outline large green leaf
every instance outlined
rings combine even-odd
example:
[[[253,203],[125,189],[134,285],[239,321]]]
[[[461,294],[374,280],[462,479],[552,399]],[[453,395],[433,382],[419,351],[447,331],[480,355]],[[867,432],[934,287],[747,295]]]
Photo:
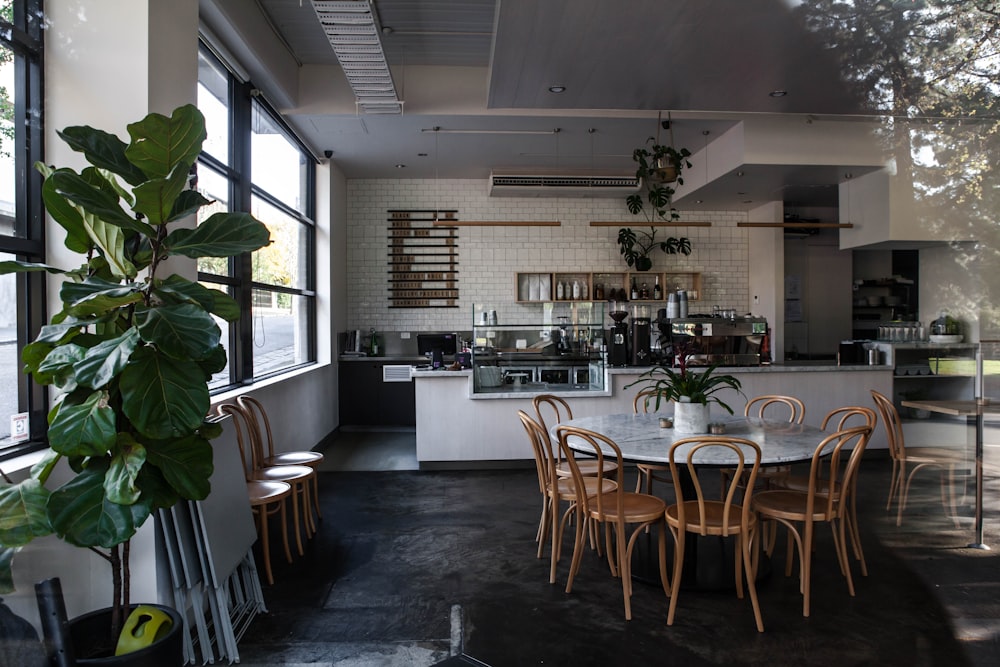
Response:
[[[78,290],[69,291],[65,290],[61,292],[64,301],[67,305],[65,312],[73,317],[80,318],[103,315],[121,307],[141,302],[144,296],[138,285],[131,284],[121,285],[110,283],[111,287],[104,289],[94,289],[85,294]]]
[[[176,200],[188,185],[188,170],[184,164],[175,169],[173,173],[165,178],[151,179],[134,189],[135,199],[134,210],[146,216],[150,224],[157,225],[167,222],[171,218]]]
[[[184,302],[195,303],[215,315],[227,321],[235,321],[240,315],[239,303],[220,290],[209,288],[178,275],[174,274],[155,287],[153,293],[166,302]]]
[[[210,408],[210,398],[207,385],[197,363],[178,361],[149,348],[139,348],[133,355],[133,361],[121,372],[119,384],[125,413],[139,432],[147,439],[163,439],[188,435],[198,428]]]
[[[119,199],[104,189],[93,186],[82,177],[71,170],[56,170],[46,181],[51,183],[56,192],[80,208],[84,213],[88,213],[108,223],[149,236],[153,235],[150,227],[138,221],[121,207]]]
[[[210,381],[213,375],[223,370],[226,366],[228,362],[227,352],[224,347],[220,344],[209,356],[203,359],[198,362],[204,372],[206,381]]]
[[[65,230],[66,234],[64,245],[72,251],[82,254],[86,253],[92,248],[92,243],[83,225],[82,216],[78,208],[57,192],[55,185],[56,182],[48,178],[55,170],[40,162],[35,165],[37,170],[45,177],[42,186],[42,199],[46,210],[59,225]],[[66,170],[73,174],[72,170]]]
[[[150,463],[141,467],[136,483],[141,492],[143,501],[148,503],[152,509],[170,508],[182,499],[167,481],[160,469]]]
[[[221,330],[209,313],[197,305],[186,303],[152,308],[137,308],[135,314],[138,327],[144,341],[154,344],[165,354],[178,360],[199,360],[208,356],[220,344]]]
[[[127,364],[132,353],[140,339],[139,332],[135,329],[128,329],[120,336],[102,342],[86,351],[86,355],[74,365],[76,379],[79,384],[96,389],[106,386]]]
[[[36,479],[28,478],[17,484],[0,484],[0,545],[11,547],[23,546],[36,537],[50,534],[52,529],[45,511],[50,492]]]
[[[184,190],[174,203],[174,208],[166,222],[170,222],[181,219],[193,214],[202,207],[211,204],[213,201],[208,199],[195,190]]]
[[[166,178],[172,173],[177,165],[184,165],[185,172],[193,165],[201,151],[202,144],[207,136],[204,117],[197,107],[189,104],[176,108],[169,118],[161,114],[155,113],[149,114],[142,120],[128,125],[128,131],[132,140],[125,152],[127,159],[142,170],[148,178]]]
[[[170,233],[164,243],[170,254],[181,255],[193,258],[208,257],[226,257],[253,251],[270,243],[270,234],[266,227],[247,213],[225,213],[219,212],[212,215],[193,229],[181,228]]]
[[[53,274],[65,274],[64,270],[44,264],[25,262],[16,260],[0,261],[0,275],[15,273],[46,271]]]
[[[47,505],[47,512],[54,530],[59,537],[76,546],[111,548],[132,537],[138,528],[149,516],[150,505],[142,500],[132,505],[123,505],[112,502],[106,497],[104,490],[104,469],[98,468],[85,470],[68,483],[52,492]]]
[[[86,348],[74,343],[67,343],[54,348],[38,366],[34,375],[35,381],[41,384],[54,384],[66,392],[72,392],[77,386],[74,365],[82,359],[87,352]]]
[[[87,126],[71,126],[57,133],[73,150],[84,153],[89,163],[97,167],[108,170],[121,176],[124,180],[132,185],[136,185],[146,180],[145,176],[142,171],[126,159],[127,144],[115,135]]]
[[[210,481],[213,471],[213,452],[210,442],[199,435],[192,435],[183,439],[147,443],[147,459],[149,463],[159,468],[168,482],[183,498],[191,500],[205,499],[210,491]]]
[[[113,275],[118,278],[134,278],[137,274],[137,270],[126,255],[125,246],[127,240],[125,231],[120,227],[108,223],[93,214],[85,213],[83,217],[85,226],[91,239],[100,250]]]
[[[56,344],[64,342],[79,334],[81,329],[88,324],[74,319],[70,319],[59,323],[48,324],[43,326],[35,340],[38,343],[51,343]]]
[[[48,433],[49,444],[52,449],[64,455],[97,456],[105,454],[115,444],[117,437],[115,411],[105,404],[106,392],[94,391],[80,404],[69,404],[64,401],[59,407],[49,426]]]
[[[136,479],[146,460],[146,449],[129,435],[123,433],[119,434],[117,446],[114,450],[104,481],[105,496],[114,503],[126,505],[136,502],[140,496],[140,492],[136,485]]]

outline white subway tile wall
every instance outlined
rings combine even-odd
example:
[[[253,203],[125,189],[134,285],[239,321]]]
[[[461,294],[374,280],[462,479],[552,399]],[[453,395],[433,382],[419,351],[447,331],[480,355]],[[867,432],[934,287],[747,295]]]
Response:
[[[373,327],[380,331],[467,330],[472,328],[473,304],[486,304],[509,322],[536,311],[537,305],[516,303],[516,272],[624,272],[630,270],[618,252],[617,227],[590,227],[590,221],[622,220],[622,226],[642,227],[643,218],[629,215],[623,198],[605,199],[488,197],[486,180],[349,180],[348,185],[347,276],[348,328],[366,330]],[[392,209],[458,210],[458,220],[521,221],[562,221],[559,227],[460,227],[458,231],[459,308],[389,308],[388,289],[388,212]],[[746,312],[749,307],[748,278],[748,230],[735,224],[748,218],[740,211],[681,211],[684,219],[693,221],[712,220],[712,227],[658,228],[657,240],[686,235],[691,241],[692,254],[688,256],[653,253],[653,271],[690,271],[702,273],[702,295],[690,312],[710,312],[713,304]]]

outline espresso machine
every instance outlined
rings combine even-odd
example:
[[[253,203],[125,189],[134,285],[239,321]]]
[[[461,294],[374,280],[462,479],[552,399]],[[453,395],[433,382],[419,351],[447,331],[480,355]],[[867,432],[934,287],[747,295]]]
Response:
[[[631,332],[631,366],[651,366],[651,330],[650,307],[646,305],[633,305],[632,309]]]
[[[608,331],[607,339],[607,362],[610,366],[621,367],[627,366],[629,362],[628,344],[629,332],[629,325],[624,321],[628,316],[625,302],[611,301],[609,315],[614,323]]]

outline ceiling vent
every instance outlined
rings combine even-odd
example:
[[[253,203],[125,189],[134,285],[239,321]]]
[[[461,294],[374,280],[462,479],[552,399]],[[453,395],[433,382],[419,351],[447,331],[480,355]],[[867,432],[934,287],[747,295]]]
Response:
[[[608,197],[625,197],[639,190],[640,181],[634,174],[562,173],[541,173],[537,171],[504,171],[494,170],[491,174],[489,184],[489,194],[493,197],[531,197],[558,196],[591,198]]]

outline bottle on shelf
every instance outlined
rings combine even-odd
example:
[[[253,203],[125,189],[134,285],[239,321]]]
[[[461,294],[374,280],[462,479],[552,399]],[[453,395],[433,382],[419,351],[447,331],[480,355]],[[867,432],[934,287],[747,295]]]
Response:
[[[636,300],[639,298],[639,294],[635,278],[634,277],[631,279],[630,300]]]
[[[653,299],[658,301],[662,299],[662,289],[659,282],[659,277],[656,275],[653,290]]]
[[[588,288],[586,280],[583,280],[580,285],[580,294],[581,294],[580,298],[583,300],[588,300]]]
[[[578,280],[574,280],[572,284],[572,299],[577,300],[581,299],[581,293],[580,284]]]
[[[596,283],[594,287],[594,300],[604,300],[604,287],[602,283]]]
[[[561,300],[565,298],[565,289],[564,284],[561,280],[557,283],[556,296],[557,300]]]
[[[376,357],[379,356],[379,346],[378,339],[374,326],[370,330],[370,335],[369,352],[370,356]]]
[[[648,300],[650,297],[650,291],[647,283],[643,282],[640,289],[640,299],[644,299]]]

